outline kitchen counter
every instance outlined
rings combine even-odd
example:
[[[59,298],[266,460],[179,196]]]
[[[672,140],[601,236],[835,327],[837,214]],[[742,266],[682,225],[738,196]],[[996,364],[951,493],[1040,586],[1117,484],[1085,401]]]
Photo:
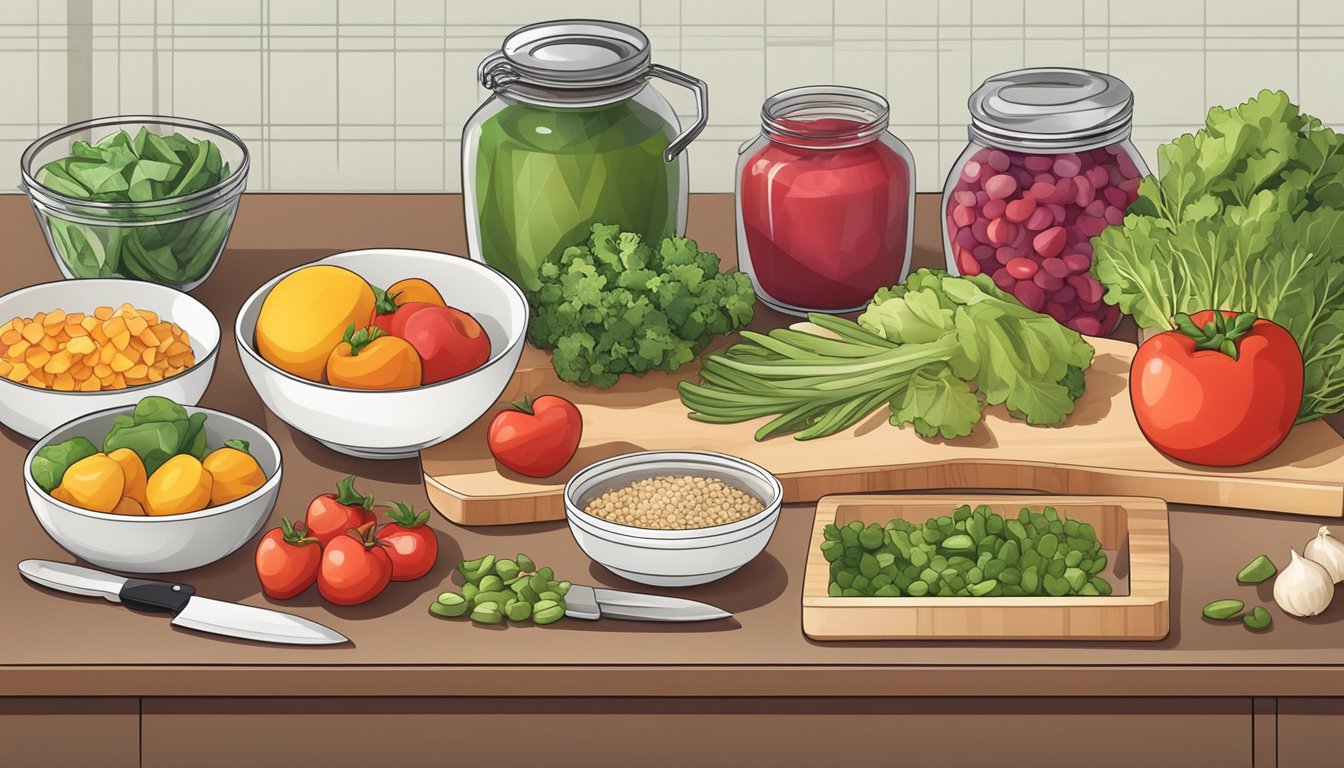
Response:
[[[326,607],[314,590],[276,606],[326,623],[353,639],[350,645],[320,648],[281,647],[203,636],[112,604],[44,591],[25,583],[11,566],[24,558],[72,559],[39,528],[20,490],[19,468],[31,442],[5,429],[0,437],[0,461],[11,480],[11,520],[0,546],[0,603],[8,616],[0,636],[0,736],[25,765],[261,765],[288,753],[338,766],[387,757],[359,728],[405,742],[410,755],[486,757],[524,723],[523,754],[555,756],[560,748],[581,749],[589,765],[715,764],[761,754],[753,742],[769,738],[769,752],[801,764],[834,757],[824,731],[901,724],[916,732],[903,757],[956,755],[967,727],[1008,748],[1033,749],[1033,765],[1061,765],[1105,740],[1107,765],[1142,759],[1148,764],[1262,765],[1322,766],[1329,734],[1321,720],[1343,715],[1344,693],[1344,604],[1306,622],[1281,617],[1266,634],[1200,618],[1200,608],[1211,599],[1233,596],[1271,601],[1269,585],[1236,587],[1237,569],[1262,551],[1281,563],[1289,546],[1302,547],[1321,519],[1172,507],[1171,634],[1154,643],[811,642],[801,632],[800,589],[813,508],[787,507],[766,553],[723,582],[678,592],[732,610],[735,619],[696,626],[567,621],[548,627],[484,627],[432,618],[425,609],[463,555],[526,553],[575,582],[639,589],[587,561],[561,523],[473,529],[434,519],[442,547],[435,571],[418,582],[395,584],[370,604],[349,608]],[[332,453],[267,412],[243,376],[231,333],[235,312],[254,287],[279,271],[343,249],[395,246],[465,253],[461,200],[447,195],[257,195],[245,196],[229,246],[216,273],[193,293],[217,313],[224,335],[218,370],[202,404],[234,413],[268,429],[284,451],[285,473],[273,520],[301,517],[309,499],[353,473],[377,499],[427,505],[418,461],[368,462]],[[0,292],[60,278],[24,197],[0,196],[0,229],[8,236]],[[264,605],[248,546],[218,564],[180,576],[208,597]],[[731,263],[735,249],[731,195],[693,196],[689,234]],[[915,242],[917,266],[942,263],[936,196],[920,196]],[[1068,715],[1070,726],[1045,746],[1022,717]],[[670,721],[695,728],[700,738],[648,753]],[[886,735],[843,747],[848,757],[891,755]],[[571,730],[594,720],[622,723],[582,741]],[[184,758],[183,750],[207,741],[211,754]],[[766,328],[784,319],[765,310],[755,324]]]

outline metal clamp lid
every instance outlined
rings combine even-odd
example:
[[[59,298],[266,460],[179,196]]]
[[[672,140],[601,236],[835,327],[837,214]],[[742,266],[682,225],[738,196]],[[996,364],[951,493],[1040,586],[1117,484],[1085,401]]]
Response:
[[[649,39],[638,28],[616,22],[593,20],[566,20],[539,23],[520,28],[506,37],[500,50],[489,54],[478,66],[478,79],[482,85],[496,92],[504,92],[526,101],[559,106],[596,101],[604,103],[631,95],[644,85],[650,77],[656,77],[690,89],[696,94],[697,116],[695,123],[673,139],[665,153],[666,162],[673,161],[706,126],[708,110],[707,86],[704,82],[673,69],[651,63]]]

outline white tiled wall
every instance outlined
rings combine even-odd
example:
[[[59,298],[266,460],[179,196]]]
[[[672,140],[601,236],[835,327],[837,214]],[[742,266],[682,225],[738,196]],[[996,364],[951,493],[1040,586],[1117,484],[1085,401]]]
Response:
[[[177,114],[223,124],[244,138],[253,153],[252,191],[458,191],[462,124],[486,95],[475,83],[476,65],[514,27],[556,17],[608,18],[642,26],[652,40],[655,60],[697,76],[711,85],[711,124],[691,149],[692,186],[695,191],[728,191],[738,145],[756,131],[760,101],[774,91],[798,85],[835,82],[877,90],[893,102],[892,128],[915,153],[919,189],[936,190],[965,140],[965,98],[987,75],[1024,66],[1065,65],[1108,71],[1127,81],[1137,94],[1134,139],[1151,164],[1157,144],[1198,126],[1208,105],[1238,103],[1264,87],[1287,90],[1307,111],[1344,126],[1344,90],[1336,82],[1344,66],[1344,0],[565,0],[135,0],[0,0],[0,161],[14,170],[23,147],[39,134],[80,118],[121,113]],[[694,108],[687,93],[660,87],[687,121]]]

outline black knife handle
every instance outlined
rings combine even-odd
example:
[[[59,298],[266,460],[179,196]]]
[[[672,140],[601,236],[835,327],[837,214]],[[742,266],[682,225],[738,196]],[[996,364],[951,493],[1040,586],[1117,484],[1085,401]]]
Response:
[[[183,611],[196,592],[192,586],[184,584],[150,580],[128,579],[120,590],[119,595],[122,603],[130,607],[148,611],[169,612],[175,615]]]

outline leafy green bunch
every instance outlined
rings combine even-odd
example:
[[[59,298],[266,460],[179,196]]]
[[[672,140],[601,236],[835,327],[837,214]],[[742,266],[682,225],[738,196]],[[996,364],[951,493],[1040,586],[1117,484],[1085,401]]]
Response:
[[[561,380],[609,388],[624,374],[641,375],[650,370],[673,371],[693,359],[715,337],[744,327],[753,317],[754,294],[748,278],[741,273],[721,274],[718,255],[700,251],[695,241],[684,237],[665,238],[654,249],[637,234],[620,231],[618,226],[594,224],[589,240],[548,258],[540,265],[538,277],[524,285],[533,312],[527,335],[535,346],[553,350],[552,363]]]
[[[177,133],[162,137],[142,127],[134,137],[122,129],[92,144],[83,140],[73,142],[70,155],[43,165],[37,178],[44,187],[67,197],[103,203],[147,203],[169,201],[148,210],[125,208],[83,212],[87,216],[99,215],[108,219],[107,225],[63,219],[60,213],[46,214],[54,247],[71,273],[78,277],[120,276],[169,284],[185,284],[202,278],[220,252],[235,210],[231,204],[194,216],[188,214],[192,204],[176,204],[171,201],[216,185],[232,173],[216,145],[208,140],[195,141]]]
[[[1105,229],[1094,241],[1094,274],[1106,289],[1105,300],[1134,316],[1140,327],[1169,330],[1176,327],[1176,316],[1211,308],[1247,312],[1284,326],[1300,344],[1305,365],[1305,390],[1298,422],[1344,410],[1344,151],[1344,138],[1290,102],[1286,93],[1265,91],[1234,109],[1211,108],[1204,128],[1159,148],[1158,177],[1145,177],[1122,225]]]
[[[777,329],[766,335],[744,331],[743,342],[703,360],[700,383],[681,382],[679,390],[694,420],[726,424],[768,416],[776,416],[757,431],[756,440],[794,431],[797,439],[810,439],[838,433],[885,405],[895,426],[911,425],[923,437],[957,438],[971,434],[986,405],[1005,405],[1012,414],[1034,425],[1056,425],[1066,420],[1084,389],[1084,372],[1091,364],[1093,349],[1078,333],[1026,308],[984,276],[952,277],[941,271],[918,270],[903,285],[880,290],[856,322],[815,313],[803,327]]]

